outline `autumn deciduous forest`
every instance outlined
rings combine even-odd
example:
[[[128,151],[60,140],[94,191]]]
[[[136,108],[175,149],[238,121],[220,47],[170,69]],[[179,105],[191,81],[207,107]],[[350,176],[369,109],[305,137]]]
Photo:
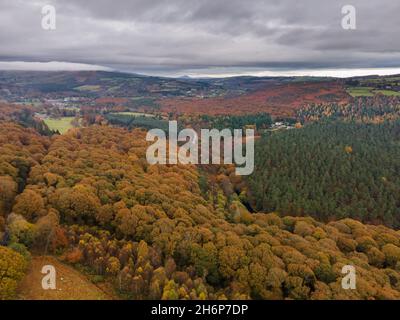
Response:
[[[130,299],[400,299],[400,232],[389,227],[398,227],[399,189],[398,173],[399,137],[399,123],[376,125],[345,123],[318,123],[280,133],[272,133],[262,138],[257,146],[256,173],[248,179],[234,176],[234,166],[202,167],[183,165],[149,165],[145,158],[147,144],[143,129],[126,129],[102,125],[71,129],[64,135],[45,136],[33,128],[5,119],[0,124],[0,236],[0,299],[17,298],[18,284],[28,267],[32,255],[47,253],[56,256],[59,260],[76,268],[95,282],[109,284],[119,297]],[[358,274],[357,290],[342,290],[342,266],[355,265]]]

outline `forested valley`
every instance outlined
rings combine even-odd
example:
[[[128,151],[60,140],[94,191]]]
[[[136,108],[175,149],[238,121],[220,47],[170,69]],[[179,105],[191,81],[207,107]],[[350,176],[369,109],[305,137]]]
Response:
[[[53,255],[85,274],[95,283],[109,283],[121,298],[136,299],[400,299],[400,232],[396,231],[399,224],[399,122],[389,122],[378,125],[357,123],[325,122],[306,125],[302,128],[268,133],[256,145],[256,171],[248,180],[234,176],[234,166],[202,167],[183,165],[149,165],[145,158],[147,143],[142,129],[130,130],[103,125],[70,129],[66,134],[49,136],[39,134],[35,129],[3,117],[0,128],[0,251],[0,299],[16,298],[18,282],[23,278],[32,255],[45,253]],[[357,290],[343,290],[341,286],[342,267],[348,263],[357,267]]]

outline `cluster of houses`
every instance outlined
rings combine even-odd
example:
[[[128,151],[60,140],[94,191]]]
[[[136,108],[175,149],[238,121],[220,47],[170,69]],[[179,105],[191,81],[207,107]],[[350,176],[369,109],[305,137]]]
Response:
[[[287,123],[283,122],[276,122],[272,124],[269,129],[270,131],[281,130],[285,130],[294,129],[295,127]]]

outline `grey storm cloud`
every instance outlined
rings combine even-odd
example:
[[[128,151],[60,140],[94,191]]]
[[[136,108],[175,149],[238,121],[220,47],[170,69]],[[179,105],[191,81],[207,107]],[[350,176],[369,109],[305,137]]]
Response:
[[[0,0],[0,61],[33,61],[37,62],[58,61],[99,65],[121,70],[146,73],[174,74],[183,73],[188,70],[199,70],[212,68],[255,69],[345,68],[400,67],[399,21],[400,0],[305,0],[301,1],[277,0],[173,0],[163,1],[141,0],[37,0]],[[54,5],[57,13],[57,29],[49,31],[41,28],[41,8],[47,4]],[[341,26],[341,7],[348,4],[356,7],[357,30],[344,30]]]

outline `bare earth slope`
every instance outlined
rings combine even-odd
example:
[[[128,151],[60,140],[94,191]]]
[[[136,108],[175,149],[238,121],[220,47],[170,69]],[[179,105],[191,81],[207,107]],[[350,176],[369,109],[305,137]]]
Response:
[[[25,300],[108,300],[112,298],[78,272],[69,266],[61,263],[55,258],[47,256],[37,256],[32,258],[30,269],[20,285],[19,294],[19,298]],[[57,288],[54,290],[43,290],[41,284],[44,276],[41,272],[41,270],[44,265],[53,265],[56,270],[56,276],[57,280],[56,284]]]

